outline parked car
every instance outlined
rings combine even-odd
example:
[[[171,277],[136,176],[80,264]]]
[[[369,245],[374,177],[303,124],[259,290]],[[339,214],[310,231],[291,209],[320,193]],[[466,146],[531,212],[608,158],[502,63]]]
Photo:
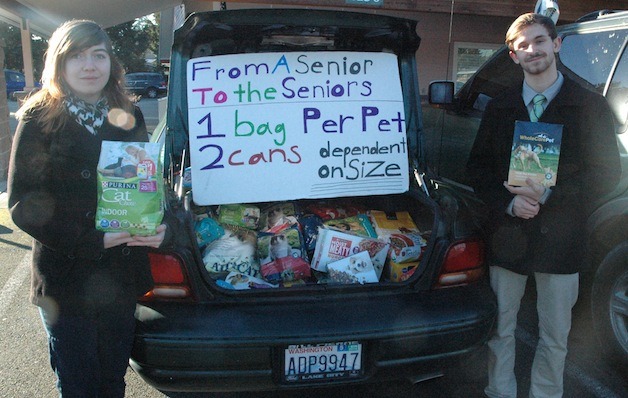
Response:
[[[128,92],[136,95],[145,96],[149,98],[157,98],[158,96],[166,94],[167,90],[167,84],[165,76],[161,73],[145,72],[139,72],[135,73],[129,73],[125,75],[125,87]]]
[[[23,73],[16,71],[12,70],[4,69],[4,73],[6,84],[6,91],[8,99],[15,99],[14,93],[17,92],[23,91],[26,85],[26,79]],[[36,82],[35,86],[40,88],[40,84]]]
[[[151,139],[165,144],[168,207],[178,220],[173,248],[150,254],[155,287],[138,305],[136,338],[130,363],[135,372],[156,389],[167,391],[261,391],[408,378],[414,382],[435,377],[462,364],[487,342],[494,325],[497,304],[486,278],[484,244],[480,237],[480,204],[468,191],[434,178],[425,180],[416,53],[419,43],[415,21],[387,16],[339,11],[272,9],[219,11],[192,14],[175,34],[172,52],[167,118]],[[230,226],[234,223],[254,224],[259,219],[257,231]],[[280,223],[271,223],[280,208],[285,214]],[[321,264],[335,256],[334,261],[325,272]]]
[[[559,69],[563,74],[579,82],[584,86],[605,96],[615,116],[617,140],[621,158],[622,178],[616,188],[596,205],[596,209],[589,218],[587,231],[583,231],[588,237],[588,257],[583,259],[583,271],[581,279],[581,300],[590,300],[590,304],[581,307],[590,310],[602,351],[607,358],[624,366],[628,360],[628,231],[626,227],[628,219],[628,53],[626,45],[628,38],[627,12],[599,11],[586,16],[574,23],[557,27],[562,40]],[[511,86],[521,85],[523,75],[520,67],[512,62],[505,45],[471,77],[457,95],[453,98],[453,82],[434,82],[431,89],[435,95],[430,100],[436,108],[447,108],[442,130],[436,129],[432,131],[428,153],[432,155],[431,165],[447,178],[466,184],[465,165],[478,128],[482,113],[487,102]],[[448,97],[454,101],[442,100]]]

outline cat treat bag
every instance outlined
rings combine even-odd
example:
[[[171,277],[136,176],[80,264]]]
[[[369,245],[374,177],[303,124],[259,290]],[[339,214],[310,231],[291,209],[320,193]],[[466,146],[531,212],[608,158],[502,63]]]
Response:
[[[161,223],[164,213],[163,163],[161,145],[156,143],[135,142],[103,141],[98,166],[98,204],[96,216],[96,229],[107,232],[128,232],[134,235],[152,235]]]

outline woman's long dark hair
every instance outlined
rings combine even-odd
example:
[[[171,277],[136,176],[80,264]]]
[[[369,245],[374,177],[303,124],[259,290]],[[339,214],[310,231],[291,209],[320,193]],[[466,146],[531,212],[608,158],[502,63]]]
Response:
[[[104,44],[111,60],[111,68],[109,80],[103,90],[103,94],[107,99],[110,109],[119,108],[133,115],[133,105],[124,90],[124,69],[114,55],[110,38],[100,25],[91,20],[72,20],[64,23],[54,32],[49,41],[42,77],[42,88],[37,92],[28,98],[16,114],[19,119],[27,115],[31,109],[41,109],[37,120],[42,124],[45,134],[58,129],[69,119],[63,104],[64,99],[70,94],[70,90],[63,77],[66,60],[72,55],[99,44]]]

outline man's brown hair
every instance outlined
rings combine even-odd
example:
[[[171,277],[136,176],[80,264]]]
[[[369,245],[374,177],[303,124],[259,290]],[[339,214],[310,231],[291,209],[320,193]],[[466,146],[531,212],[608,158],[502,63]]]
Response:
[[[558,36],[555,24],[554,23],[551,18],[545,16],[540,14],[528,13],[520,16],[512,23],[507,32],[505,38],[505,42],[510,50],[514,50],[513,45],[524,29],[532,25],[537,24],[544,26],[548,32],[549,36],[553,41]]]

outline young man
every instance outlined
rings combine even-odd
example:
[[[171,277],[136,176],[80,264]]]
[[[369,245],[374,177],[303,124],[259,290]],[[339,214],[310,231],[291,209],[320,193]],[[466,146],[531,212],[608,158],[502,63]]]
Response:
[[[613,188],[619,179],[619,158],[611,111],[603,97],[581,87],[557,70],[557,55],[562,45],[552,19],[536,14],[524,14],[514,21],[505,36],[511,59],[523,69],[524,83],[491,101],[486,108],[467,166],[475,191],[487,205],[490,212],[488,234],[491,285],[498,299],[498,315],[496,331],[489,343],[489,382],[485,392],[488,397],[517,397],[517,384],[514,373],[515,351],[515,330],[520,302],[525,290],[528,275],[534,275],[537,289],[537,309],[539,317],[539,340],[531,372],[530,397],[561,397],[563,392],[563,376],[568,336],[571,326],[571,310],[577,299],[579,280],[578,268],[584,258],[586,221],[595,200]],[[511,155],[514,128],[516,120],[530,122],[540,121],[564,126],[556,186],[547,188],[528,179],[525,186],[515,187],[506,184]]]

